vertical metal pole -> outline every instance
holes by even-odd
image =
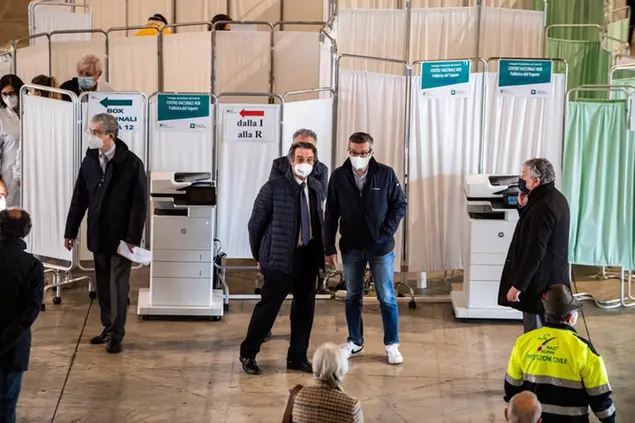
[[[273,25],[269,25],[270,33],[270,54],[269,77],[269,92],[273,94],[274,92],[275,77],[274,72],[274,60],[275,38],[275,33]],[[269,104],[274,104],[274,100],[272,96],[269,100]]]
[[[18,47],[17,49],[17,44],[15,41],[11,41],[11,51],[12,55],[11,72],[13,75],[17,74],[17,53]]]
[[[333,101],[333,115],[332,122],[333,120],[332,131],[332,145],[331,168],[333,170],[337,167],[338,135],[338,126],[337,124],[338,120],[339,98],[339,83],[340,57],[336,57],[334,61],[334,78],[332,82],[334,90]]]
[[[543,57],[547,57],[547,38],[548,16],[548,0],[543,0],[544,17],[543,18],[544,25],[543,32],[544,33],[543,38],[544,36],[543,43]]]
[[[125,25],[126,27],[130,26],[129,0],[125,0]],[[126,36],[129,36],[129,32],[130,31],[126,30]]]
[[[478,9],[477,14],[476,31],[475,44],[475,52],[474,57],[480,57],[481,55],[480,49],[481,45],[480,41],[481,37],[481,24],[482,18],[483,0],[477,0],[477,5]]]
[[[226,3],[226,5],[227,15],[231,17],[232,9],[231,5],[232,1],[233,0],[227,0]]]
[[[279,112],[279,120],[280,118],[279,125],[279,156],[283,156],[284,154],[284,144],[283,146],[284,138],[284,100],[281,100]]]
[[[284,0],[279,0],[280,4],[280,17],[279,21],[282,22],[284,21],[284,15],[285,17],[284,8]],[[280,31],[283,31],[284,29],[284,24],[281,23],[280,26]]]
[[[163,49],[163,30],[158,32],[157,41],[157,61],[158,59],[157,68],[157,77],[158,81],[157,92],[164,92],[164,72]]]
[[[109,53],[109,35],[106,31],[105,36],[105,52],[104,59],[105,75],[106,81],[110,82],[110,77],[109,79],[110,72],[109,68],[110,64]]]
[[[487,71],[487,62],[483,61],[481,62],[482,70],[481,101],[481,125],[479,137],[479,148],[478,155],[479,159],[478,166],[478,173],[480,174],[484,173],[485,143],[485,139],[487,122],[486,119],[487,115],[486,113],[488,104],[487,99],[486,86],[487,88],[486,80],[488,76]]]
[[[409,197],[409,167],[410,163],[409,156],[409,148],[411,137],[411,117],[412,95],[412,79],[413,71],[410,65],[406,63],[405,68],[406,85],[405,102],[404,133],[403,146],[404,150],[403,163],[403,179],[404,193],[407,201]],[[407,209],[403,221],[403,230],[400,275],[400,280],[402,284],[406,284],[408,279],[408,272],[409,268],[408,263],[409,256],[408,251],[409,230],[408,226],[409,216]],[[408,0],[409,5],[411,0]]]
[[[172,14],[172,23],[176,24],[178,22],[177,19],[177,0],[172,0],[171,8]],[[178,28],[176,25],[173,29],[174,34],[176,34],[178,32]]]
[[[50,77],[54,76],[52,74],[52,52],[51,39],[50,35],[47,34],[48,48],[48,76]]]
[[[212,94],[217,95],[216,88],[217,90],[216,69],[216,52],[217,48],[216,31],[215,25],[212,25],[211,36],[212,43],[211,58],[211,73],[210,90]]]
[[[406,12],[405,35],[405,42],[404,55],[404,59],[409,65],[410,61],[409,59],[410,55],[411,35],[411,24],[412,4],[411,0],[406,0]]]

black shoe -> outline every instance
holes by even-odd
[[[269,341],[271,338],[272,334],[271,330],[267,335],[263,341],[263,343]]]
[[[109,334],[105,331],[102,332],[102,333],[94,337],[90,340],[90,344],[95,345],[100,345],[105,344],[108,342],[109,338]]]
[[[121,341],[115,340],[111,338],[108,341],[106,348],[106,352],[110,354],[117,354],[121,353],[123,349]]]
[[[313,372],[312,364],[306,359],[301,361],[297,361],[287,360],[287,369],[289,370],[293,370],[300,371],[306,373],[312,374]]]
[[[256,360],[252,358],[240,357],[240,363],[241,361],[243,371],[247,374],[252,375],[260,375],[262,374],[261,370],[257,364]]]

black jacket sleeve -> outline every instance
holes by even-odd
[[[320,184],[321,193],[319,193],[322,200],[326,198],[328,189],[328,167],[323,163],[318,161],[315,166],[313,172],[313,176]]]
[[[326,201],[324,225],[324,242],[325,254],[328,256],[333,255],[337,253],[336,246],[336,236],[338,228],[340,216],[340,204],[337,189],[334,182],[336,178],[332,178],[328,184],[327,200]]]
[[[273,212],[273,193],[270,182],[263,185],[255,200],[250,219],[248,223],[249,240],[253,258],[259,262],[259,257],[261,242],[268,225],[272,218]]]
[[[557,220],[557,214],[552,205],[548,204],[545,208],[538,213],[534,213],[536,217],[531,220],[528,239],[523,239],[523,244],[530,247],[525,249],[524,254],[516,275],[516,279],[512,285],[521,292],[526,292],[530,282],[544,257],[553,228]]]
[[[125,241],[130,244],[137,246],[141,244],[142,237],[147,215],[147,180],[144,168],[142,162],[136,159],[137,173],[132,195],[132,207],[130,215],[130,219],[128,229],[128,233]]]
[[[388,191],[388,211],[384,221],[384,228],[388,234],[394,236],[398,229],[400,223],[404,216],[405,216],[407,204],[404,192],[394,171],[391,168],[390,173]]]
[[[79,231],[80,226],[88,206],[89,199],[88,192],[83,176],[83,170],[86,165],[86,157],[81,166],[75,186],[67,218],[64,237],[67,239],[76,239]]]
[[[269,180],[275,179],[284,176],[284,175],[286,171],[282,165],[281,160],[282,159],[287,159],[284,156],[273,160],[269,178]]]
[[[27,273],[28,285],[24,290],[24,297],[19,299],[21,307],[20,311],[15,317],[0,333],[0,356],[6,353],[30,328],[38,316],[42,306],[44,283],[44,273],[42,263],[36,260]]]

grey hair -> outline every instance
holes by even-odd
[[[316,379],[327,383],[334,387],[339,387],[342,383],[344,378],[348,371],[348,361],[339,346],[333,343],[325,343],[318,347],[313,357],[313,374]]]
[[[537,423],[541,417],[542,409],[541,405],[536,395],[530,391],[524,391],[517,394],[510,400],[508,408],[508,419],[510,423]]]
[[[91,122],[101,125],[105,134],[112,134],[114,138],[118,138],[119,126],[118,121],[113,115],[106,113],[101,113],[92,117]]]
[[[525,167],[530,177],[536,178],[540,179],[540,184],[542,185],[550,183],[555,181],[555,171],[553,166],[550,161],[544,158],[533,158],[528,160],[523,163],[523,167]]]
[[[292,138],[294,143],[298,137],[308,138],[312,138],[316,144],[318,139],[318,138],[316,133],[312,130],[303,128],[298,130],[294,133]]]
[[[78,61],[77,66],[78,70],[85,67],[92,67],[97,75],[101,75],[103,70],[101,61],[95,54],[89,54],[84,56]]]

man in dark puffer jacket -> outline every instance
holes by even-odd
[[[312,365],[306,358],[313,321],[315,304],[315,283],[319,268],[324,265],[322,233],[323,223],[323,212],[319,198],[319,182],[310,176],[317,158],[317,149],[312,143],[293,143],[288,156],[291,165],[284,177],[269,180],[261,189],[255,201],[248,227],[251,249],[264,277],[261,300],[255,307],[246,336],[240,348],[240,360],[244,371],[249,374],[261,374],[255,359],[265,338],[271,329],[282,304],[289,293],[293,294],[291,313],[291,334],[290,345],[287,355],[287,368],[312,373]]]

